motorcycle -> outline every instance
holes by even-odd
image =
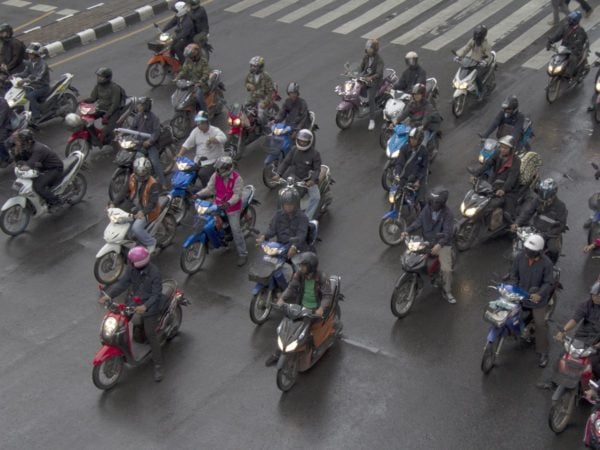
[[[67,114],[72,113],[77,109],[79,92],[71,83],[74,76],[69,73],[65,73],[52,85],[49,94],[44,97],[40,103],[40,118],[34,122],[30,122],[36,126],[56,118],[64,118]],[[29,101],[26,97],[26,92],[30,87],[26,80],[15,77],[11,79],[12,87],[5,93],[5,98],[10,108],[18,111],[23,110],[30,111]]]
[[[180,265],[183,271],[188,274],[194,274],[201,269],[210,250],[229,246],[233,239],[226,212],[215,203],[197,198],[194,205],[197,213],[197,218],[193,233],[185,239],[180,258]],[[256,221],[256,212],[255,207],[260,204],[255,198],[255,188],[251,184],[244,187],[242,198],[242,207],[240,215],[240,226],[245,238],[253,232]]]
[[[490,287],[498,291],[499,297],[489,302],[484,312],[483,320],[491,324],[486,339],[481,365],[481,370],[486,374],[491,373],[506,337],[516,340],[531,341],[535,334],[535,326],[531,311],[523,310],[522,302],[531,296],[527,292],[512,284],[501,284]],[[558,300],[558,290],[562,288],[560,281],[560,271],[554,267],[554,284],[550,294],[546,312],[545,321],[549,320],[552,316]]]
[[[582,57],[578,64],[572,77],[565,73],[571,52],[568,48],[562,45],[556,46],[556,43],[550,47],[555,52],[548,63],[547,72],[550,78],[546,87],[546,100],[551,104],[558,99],[561,89],[562,83],[567,83],[567,89],[579,84],[583,81],[590,70],[590,66],[587,61],[587,56],[589,53],[589,41],[588,41],[582,54]]]
[[[382,186],[385,191],[389,191],[394,181],[394,169],[395,163],[399,156],[402,148],[408,141],[408,135],[411,128],[402,122],[401,124],[395,125],[393,129],[393,133],[387,141],[386,150],[387,161],[384,166],[381,179]]]
[[[589,225],[588,230],[588,234],[587,238],[588,244],[596,243],[600,238],[600,192],[593,194],[588,200],[588,205],[592,213],[588,221]],[[600,167],[595,163],[590,163],[595,170],[595,179],[598,180],[600,179]]]
[[[194,117],[196,113],[196,93],[195,83],[191,81],[183,79],[178,79],[175,81],[176,89],[171,98],[172,105],[174,109],[174,115],[170,122],[174,136],[178,139],[183,139],[188,136],[194,125]],[[208,90],[204,94],[204,100],[208,110],[207,112],[210,120],[221,113],[225,102],[224,94],[225,86],[221,79],[222,75],[221,70],[211,70],[208,81]]]
[[[379,226],[379,236],[384,243],[391,246],[399,245],[402,241],[402,233],[406,229],[407,225],[413,222],[419,214],[421,208],[417,200],[418,190],[412,183],[405,183],[401,186],[401,181],[399,177],[395,177],[395,181],[392,185],[388,194],[388,200],[390,204],[390,210],[381,218]]]
[[[105,245],[97,252],[94,267],[94,275],[97,281],[104,284],[112,284],[119,279],[125,267],[127,254],[130,249],[137,245],[131,230],[134,219],[131,214],[119,208],[109,207],[106,212],[110,222],[104,232]],[[159,197],[160,213],[156,219],[146,225],[146,230],[157,240],[157,248],[165,248],[171,243],[174,237],[177,225],[174,217],[170,212],[170,199],[166,196]]]
[[[267,155],[264,161],[263,176],[262,176],[265,186],[272,190],[280,184],[274,175],[278,166],[285,158],[293,146],[291,135],[293,131],[292,128],[284,123],[276,123],[271,126],[271,133],[266,138],[265,143],[265,147],[267,151]]]
[[[325,165],[321,165],[321,170],[318,183],[319,183],[320,200],[316,211],[314,219],[318,220],[321,216],[327,212],[333,199],[331,192],[331,185],[335,183],[330,174],[330,168]],[[285,186],[279,190],[278,196],[281,197],[282,191],[288,188],[293,188],[297,190],[301,198],[300,207],[301,211],[306,211],[309,202],[308,191],[309,187],[306,182],[311,176],[310,172],[307,180],[295,181],[294,177],[291,176],[286,179],[280,178],[278,183]]]
[[[39,175],[38,171],[25,166],[18,166],[14,169],[16,180],[11,187],[19,193],[5,202],[0,210],[0,227],[5,234],[15,236],[24,232],[28,225],[31,217],[41,217],[48,214],[48,206],[44,199],[33,189],[33,182]],[[53,193],[69,205],[73,205],[82,201],[87,189],[87,182],[81,171],[85,157],[81,152],[75,152],[63,161],[63,173],[57,185],[52,189]]]
[[[118,165],[111,178],[108,191],[110,200],[113,201],[126,190],[130,177],[133,172],[133,163],[135,159],[141,156],[147,156],[147,151],[142,145],[143,142],[151,138],[150,134],[123,128],[115,128],[116,137],[115,139],[119,148],[114,161]],[[159,141],[157,144],[160,159],[165,175],[171,172],[174,164],[173,154],[173,150],[170,145],[164,146]]]
[[[92,379],[95,386],[102,390],[109,390],[117,384],[123,373],[125,364],[131,367],[139,367],[151,358],[151,349],[147,342],[142,326],[132,324],[132,318],[135,312],[135,306],[127,306],[126,304],[109,301],[104,305],[107,310],[100,328],[100,340],[102,345],[93,358],[93,364]],[[178,334],[182,321],[182,307],[190,304],[174,280],[164,280],[162,284],[162,294],[167,300],[164,310],[161,315],[157,329],[157,333],[161,346],[172,339]],[[141,304],[141,300],[138,296],[131,299],[134,305]]]
[[[343,98],[337,107],[336,118],[336,125],[342,130],[349,128],[352,124],[355,118],[363,118],[369,115],[369,107],[368,100],[365,96],[369,83],[365,77],[359,76],[358,70],[351,70],[349,63],[345,63],[346,72],[340,75],[349,78],[341,85],[336,86],[334,90],[337,95]],[[398,81],[397,73],[392,69],[386,67],[382,82],[375,97],[376,112],[382,111],[390,96],[391,87]]]
[[[590,378],[589,385],[594,393],[595,400],[594,401],[594,407],[586,423],[584,434],[584,442],[585,446],[596,450],[600,449],[600,413],[598,399],[598,393],[600,386],[597,382]]]
[[[97,104],[81,102],[78,107],[77,113],[70,113],[66,118],[69,124],[67,127],[72,133],[68,139],[64,154],[67,156],[76,151],[82,152],[87,158],[92,148],[92,147],[101,148],[109,143],[104,135],[102,127],[97,127],[96,122],[98,115],[102,112],[97,108]],[[121,114],[115,123],[117,127],[121,126],[130,127],[132,124],[132,114],[134,114],[135,106],[139,99],[135,97],[129,97],[126,100]],[[101,123],[105,126],[108,122],[108,118],[102,118]]]
[[[277,365],[277,374],[276,379],[278,388],[284,392],[289,391],[294,385],[300,372],[306,371],[312,367],[335,342],[340,335],[342,327],[339,301],[344,300],[340,291],[341,279],[337,276],[330,276],[330,282],[332,287],[333,299],[329,309],[323,317],[314,314],[311,310],[296,304],[283,304],[280,308],[283,312],[284,316],[277,330],[277,343],[281,352]]]
[[[463,114],[468,96],[477,96],[486,97],[495,89],[495,71],[497,70],[496,57],[496,53],[492,51],[489,63],[485,64],[468,57],[460,57],[455,55],[455,61],[461,64],[455,75],[452,83],[455,90],[453,95],[452,106],[452,112],[457,119]],[[481,82],[483,92],[479,93],[476,81],[479,70],[485,69],[486,73]]]
[[[171,201],[171,211],[175,218],[177,224],[180,224],[186,215],[192,204],[192,197],[195,192],[194,186],[198,177],[198,166],[190,159],[186,157],[177,157],[175,163],[177,170],[172,174],[171,181],[172,189],[169,194]]]
[[[545,243],[547,243],[548,238],[553,238],[558,237],[560,240],[560,245],[562,249],[562,234],[558,235],[552,234],[553,230],[558,224],[556,220],[544,215],[536,215],[534,218],[534,226],[528,226],[518,227],[515,233],[515,237],[513,241],[511,253],[511,261],[513,261],[520,253],[524,251],[524,244],[531,235],[536,234],[543,236]],[[546,251],[547,247],[543,250]]]
[[[161,32],[155,40],[147,43],[148,49],[154,53],[148,60],[145,75],[146,82],[152,87],[157,87],[164,83],[167,76],[176,76],[180,69],[181,64],[172,52],[173,36],[171,33],[163,33]]]
[[[592,111],[594,118],[597,123],[600,123],[600,68],[596,74],[594,88],[595,90],[596,98],[595,102],[593,106],[593,111]],[[600,52],[595,52],[595,55],[599,58],[593,63],[594,67],[600,67]]]

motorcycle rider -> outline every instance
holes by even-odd
[[[189,14],[194,24],[195,35],[194,38],[194,42],[200,45],[199,38],[199,34],[203,33],[205,37],[209,35],[209,24],[207,14],[205,8],[201,5],[200,0],[188,0],[190,10]]]
[[[277,169],[276,180],[283,176],[285,178],[292,176],[297,180],[307,180],[308,193],[309,199],[306,214],[311,221],[314,218],[321,198],[319,188],[319,179],[321,168],[321,158],[320,154],[314,147],[314,135],[309,129],[302,129],[297,133],[295,145],[282,162]]]
[[[135,117],[131,129],[136,131],[150,134],[152,136],[141,144],[146,151],[151,162],[157,179],[163,189],[167,189],[167,184],[164,173],[157,144],[160,136],[160,121],[156,114],[151,111],[153,102],[151,97],[141,97],[138,101],[136,108],[138,113]]]
[[[418,63],[418,54],[413,51],[409,51],[405,56],[405,62],[407,67],[403,72],[399,80],[394,85],[394,89],[406,92],[412,91],[413,86],[418,84],[426,85],[426,72]]]
[[[249,60],[250,68],[245,80],[245,87],[249,94],[247,104],[256,106],[258,113],[257,119],[259,127],[263,126],[265,122],[265,110],[272,104],[272,95],[274,91],[274,84],[272,78],[264,69],[265,65],[265,59],[261,56],[254,56]]]
[[[513,136],[507,135],[499,139],[499,149],[478,168],[473,171],[473,175],[480,177],[484,174],[491,173],[490,177],[487,181],[495,187],[501,184],[501,187],[496,189],[495,196],[490,202],[488,207],[492,210],[499,207],[503,207],[506,220],[512,221],[515,214],[518,198],[518,182],[520,173],[521,161],[514,153],[515,142]]]
[[[193,42],[195,34],[195,26],[193,18],[189,12],[188,5],[183,1],[177,1],[174,5],[174,9],[176,13],[174,17],[166,23],[161,32],[166,32],[172,28],[175,28],[173,39],[172,51],[180,62],[184,63],[184,50],[187,45]]]
[[[556,32],[553,36],[549,37],[546,47],[547,51],[551,49],[552,44],[562,40],[562,45],[566,47],[571,52],[568,57],[566,72],[568,76],[573,77],[582,59],[585,59],[584,64],[587,65],[586,52],[588,45],[588,36],[584,29],[579,24],[583,15],[577,10],[569,13],[567,19],[567,23]]]
[[[276,119],[277,122],[283,122],[294,130],[294,133],[301,129],[310,126],[309,119],[310,119],[308,106],[305,100],[300,97],[299,84],[296,82],[290,82],[287,87],[287,92],[288,96],[284,102],[282,107]]]
[[[500,138],[502,136],[507,134],[504,129],[505,126],[510,127],[510,133],[513,137],[515,142],[520,143],[523,132],[523,128],[525,117],[519,110],[519,103],[518,99],[515,95],[511,95],[504,100],[501,106],[501,110],[497,115],[489,127],[482,135],[483,138],[487,138],[494,130],[497,130],[496,138]]]
[[[124,209],[128,209],[135,219],[132,225],[131,230],[140,244],[147,248],[149,253],[153,253],[156,247],[156,240],[146,229],[147,224],[155,220],[160,214],[161,210],[159,202],[159,187],[155,178],[151,176],[152,168],[152,164],[148,158],[144,157],[135,158],[133,165],[134,172],[130,177],[128,183],[128,190],[116,198],[114,203]]]
[[[160,316],[165,306],[165,299],[162,293],[162,278],[158,267],[150,262],[150,253],[144,246],[137,246],[128,251],[128,257],[129,263],[126,267],[123,276],[114,284],[105,288],[105,292],[97,301],[102,304],[120,295],[127,290],[131,293],[130,297],[139,296],[142,303],[135,307],[135,314],[132,320],[134,326],[143,326],[143,330],[151,349],[151,353],[154,366],[154,381],[159,382],[164,378],[163,360],[160,342],[156,331],[159,325]]]
[[[268,231],[256,239],[256,243],[259,245],[266,240],[274,239],[281,244],[288,245],[287,258],[290,259],[300,252],[309,250],[306,242],[309,224],[309,220],[305,213],[300,209],[300,197],[297,191],[292,188],[285,188],[280,196],[281,204],[281,208],[276,211],[270,222]]]
[[[464,47],[455,52],[456,57],[463,57],[467,56],[472,59],[478,62],[477,76],[475,81],[478,91],[477,95],[479,99],[483,99],[483,87],[481,84],[483,78],[487,71],[491,54],[491,47],[486,39],[488,28],[484,25],[479,25],[474,30],[472,39],[470,39]]]
[[[420,230],[424,240],[433,245],[430,253],[439,257],[443,282],[443,295],[450,304],[455,304],[456,300],[452,293],[452,274],[453,270],[452,251],[452,240],[454,232],[454,218],[450,208],[446,205],[449,194],[448,190],[441,187],[434,187],[428,195],[428,203],[421,211],[413,223],[408,226],[403,234],[403,239],[415,231]]]
[[[0,95],[0,168],[6,168],[10,163],[11,158],[6,145],[6,141],[12,132],[11,116],[13,112],[4,97]]]
[[[227,140],[227,136],[217,127],[211,125],[208,118],[208,114],[204,111],[199,111],[194,118],[196,126],[182,145],[178,156],[182,156],[185,152],[195,148],[195,153],[194,162],[201,166],[198,171],[198,175],[203,185],[207,186],[208,182],[214,171],[214,165],[218,158],[225,156],[224,145]]]
[[[375,100],[377,94],[381,83],[383,79],[384,62],[379,53],[379,41],[376,39],[368,39],[365,48],[365,54],[362,60],[359,71],[361,77],[364,77],[367,83],[367,91],[369,106],[369,121],[368,130],[370,131],[374,130],[375,126],[374,120],[376,107]]]
[[[299,269],[293,276],[288,286],[277,301],[277,305],[281,305],[287,303],[299,304],[306,308],[312,309],[315,315],[323,317],[333,300],[333,296],[329,276],[318,270],[318,258],[316,254],[311,252],[305,252],[300,254],[298,263]],[[265,363],[266,366],[274,365],[278,360],[281,352],[278,350],[270,356]]]
[[[523,309],[531,311],[535,327],[535,339],[536,351],[540,357],[538,367],[545,367],[548,362],[548,330],[545,317],[548,298],[554,283],[553,272],[553,265],[549,258],[543,254],[545,244],[542,236],[535,234],[527,239],[524,244],[524,251],[517,256],[513,262],[509,277],[510,281],[521,289],[529,293],[530,297],[523,302]]]
[[[237,267],[240,267],[246,264],[248,252],[246,246],[245,237],[240,226],[240,215],[242,207],[242,199],[244,184],[242,177],[233,167],[233,159],[229,156],[220,156],[215,163],[215,171],[206,186],[195,195],[198,197],[211,196],[215,195],[215,201],[218,206],[226,212],[230,228],[237,251],[238,255]]]
[[[0,67],[0,97],[4,97],[7,92],[12,88],[12,84],[10,80],[10,74],[8,70]]]
[[[420,198],[420,193],[424,192],[423,188],[426,184],[428,172],[428,152],[423,142],[424,134],[420,126],[410,129],[408,142],[401,147],[400,151],[400,155],[395,161],[393,172],[395,176],[399,177],[402,185],[408,183],[412,183],[417,190],[417,198]]]
[[[7,23],[2,23],[0,26],[0,39],[2,43],[0,46],[0,68],[6,70],[11,74],[21,72],[24,67],[25,54],[26,48],[22,41],[13,37],[13,28]]]
[[[544,237],[548,256],[553,263],[556,264],[560,255],[562,244],[561,234],[565,232],[568,212],[566,206],[557,196],[558,186],[555,180],[551,178],[546,178],[539,183],[537,193],[523,208],[515,223],[510,227],[513,231],[531,221],[535,229],[542,228],[536,225],[539,216],[543,215],[558,222]]]
[[[25,170],[28,168],[34,169],[38,171],[38,176],[33,181],[33,188],[37,194],[45,200],[48,206],[50,211],[59,206],[64,202],[52,192],[53,187],[60,181],[63,173],[63,164],[59,156],[47,146],[35,140],[34,133],[29,129],[25,128],[18,131],[14,136],[14,158],[17,166]]]
[[[30,108],[32,115],[32,121],[35,122],[39,120],[41,116],[40,106],[44,98],[49,94],[51,89],[50,84],[50,76],[49,69],[46,63],[42,58],[43,46],[37,42],[31,42],[26,49],[27,60],[23,71],[13,76],[23,79],[19,81],[18,86],[22,86],[27,82],[30,89],[27,89],[25,96],[30,101]]]
[[[200,47],[196,43],[192,43],[185,46],[184,53],[185,61],[181,68],[176,80],[182,79],[190,81],[195,83],[195,87],[196,105],[197,111],[207,111],[207,107],[204,98],[205,93],[208,92],[208,81],[210,74],[210,68],[207,60],[202,55]]]
[[[439,130],[442,118],[432,102],[426,97],[426,86],[423,84],[417,84],[412,87],[412,98],[406,107],[396,120],[399,124],[407,119],[411,127],[421,127],[424,132],[424,145],[427,146],[430,141],[435,138]]]
[[[97,118],[102,118],[103,128],[103,142],[106,143],[110,142],[114,128],[119,117],[126,99],[126,95],[124,89],[119,85],[112,81],[113,74],[112,69],[105,67],[101,67],[96,70],[97,82],[92,91],[89,97],[83,101],[87,103],[97,103]]]

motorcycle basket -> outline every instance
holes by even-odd
[[[510,314],[510,311],[504,308],[499,307],[492,302],[490,302],[485,309],[483,317],[484,321],[488,322],[495,326],[495,327],[500,328],[505,324]]]

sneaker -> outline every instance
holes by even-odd
[[[155,365],[154,368],[154,381],[157,382],[161,382],[164,377],[164,373],[163,369],[161,365]]]
[[[265,366],[269,367],[274,365],[278,362],[279,358],[279,354],[278,353],[274,353],[270,355],[265,362]]]
[[[245,255],[243,256],[239,256],[237,262],[237,266],[240,267],[244,266],[247,262],[247,256]]]
[[[542,368],[546,367],[548,363],[549,359],[548,354],[544,353],[545,354],[541,354],[540,357],[538,364],[539,367]]]
[[[374,130],[375,126],[375,121],[371,119],[369,122],[368,129],[370,131]]]
[[[456,304],[456,298],[451,294],[453,293],[444,293],[444,295],[443,295],[447,302],[451,304]]]

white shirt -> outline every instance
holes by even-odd
[[[203,164],[211,164],[215,162],[217,158],[225,155],[224,148],[227,138],[223,131],[217,127],[210,125],[208,130],[205,133],[196,126],[182,145],[187,150],[194,148],[196,153],[194,160],[197,164],[201,157],[206,157],[207,161]],[[215,143],[207,144],[208,139],[214,138],[219,142]]]

